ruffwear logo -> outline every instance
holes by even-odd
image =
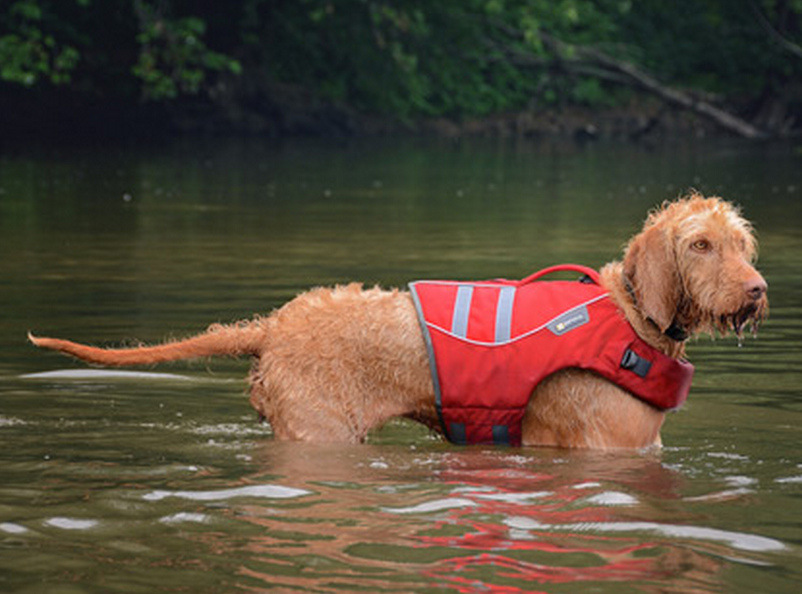
[[[583,305],[568,311],[558,317],[548,324],[547,327],[553,334],[560,336],[585,324],[590,321],[589,314],[586,306]]]

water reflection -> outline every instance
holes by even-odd
[[[339,146],[191,140],[165,146],[29,151],[0,154],[0,450],[0,573],[6,590],[60,588],[66,583],[85,591],[385,590],[408,591],[597,591],[796,592],[799,581],[800,475],[798,416],[802,378],[802,208],[799,157],[790,147],[697,142],[647,151],[641,147],[386,143]],[[738,349],[733,340],[697,341],[688,347],[697,372],[689,404],[666,421],[663,453],[597,454],[548,450],[460,449],[439,442],[418,426],[394,423],[361,447],[317,447],[273,442],[268,428],[256,424],[242,389],[248,362],[217,362],[128,372],[92,370],[32,351],[24,341],[27,330],[44,330],[90,342],[156,341],[269,311],[311,285],[357,280],[399,286],[414,278],[445,276],[471,278],[518,277],[556,262],[574,261],[595,266],[614,258],[651,207],[691,186],[738,201],[757,226],[761,243],[760,268],[771,285],[772,313],[757,338]]]
[[[544,452],[502,453],[495,451],[428,451],[390,456],[386,450],[365,448],[366,452],[338,452],[312,446],[267,443],[254,455],[270,476],[283,475],[283,482],[316,491],[312,498],[293,506],[292,512],[254,503],[239,505],[233,517],[261,528],[244,548],[250,554],[242,574],[275,587],[314,587],[326,582],[328,589],[359,587],[392,588],[401,582],[422,587],[486,588],[492,591],[530,591],[533,584],[636,581],[643,584],[670,576],[676,589],[716,585],[721,564],[715,557],[771,552],[786,548],[774,539],[694,525],[640,520],[659,517],[664,503],[681,499],[682,475],[665,467],[657,456],[573,454]],[[563,468],[576,469],[575,478],[562,473]],[[249,479],[258,483],[260,473]]]

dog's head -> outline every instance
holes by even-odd
[[[642,231],[632,239],[626,249],[624,259],[624,275],[632,290],[636,304],[643,315],[651,320],[664,332],[673,326],[679,326],[689,334],[704,332],[725,334],[731,329],[740,337],[745,327],[750,324],[754,332],[768,310],[767,283],[754,266],[757,254],[757,243],[752,226],[734,205],[719,198],[705,198],[700,194],[694,193],[685,198],[667,203],[649,215]]]

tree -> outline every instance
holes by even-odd
[[[209,0],[14,0],[0,11],[0,103],[40,101],[45,108],[58,103],[128,105],[139,112],[201,113],[210,118],[289,133],[350,127],[349,119],[366,114],[410,123],[422,118],[445,117],[457,120],[525,110],[540,110],[569,105],[605,107],[644,92],[673,107],[692,111],[736,134],[752,138],[798,135],[802,102],[802,0],[553,0],[233,0],[225,3]]]
[[[65,42],[56,35],[50,16],[36,0],[19,0],[9,5],[5,13],[0,13],[0,27],[8,32],[0,36],[0,79],[29,87],[33,86],[43,78],[56,85],[70,82],[72,73],[79,59],[79,52],[75,46]],[[78,0],[78,4],[85,6],[89,0]]]
[[[209,49],[203,40],[206,30],[206,20],[196,16],[171,18],[169,3],[140,0],[81,0],[62,0],[58,2],[43,0],[17,0],[9,5],[5,13],[0,14],[0,50],[0,80],[31,87],[45,82],[57,86],[72,82],[75,73],[92,78],[100,78],[102,74],[94,68],[114,70],[115,58],[133,56],[132,46],[136,46],[136,61],[128,66],[128,73],[140,80],[142,98],[158,100],[172,99],[182,93],[195,94],[201,91],[210,73],[225,71],[240,73],[240,63],[226,55]],[[126,28],[122,20],[137,22],[137,29]],[[110,24],[113,37],[106,37]]]

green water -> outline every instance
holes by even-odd
[[[4,147],[0,165],[0,592],[359,592],[798,592],[801,584],[802,405],[802,156],[794,147],[702,142],[656,149],[615,145],[446,144],[384,141],[344,144],[193,139],[145,146]],[[95,343],[122,344],[187,335],[209,325],[268,312],[309,286],[357,280],[395,287],[417,278],[520,277],[549,264],[572,261],[597,267],[615,257],[651,207],[691,186],[738,201],[756,226],[761,243],[760,268],[770,285],[771,316],[756,340],[701,339],[688,349],[697,371],[689,403],[666,421],[662,453],[598,453],[537,449],[461,448],[443,443],[413,423],[394,422],[361,446],[324,447],[272,441],[269,427],[258,424],[244,394],[247,361],[217,360],[106,374],[25,344],[27,330]]]

